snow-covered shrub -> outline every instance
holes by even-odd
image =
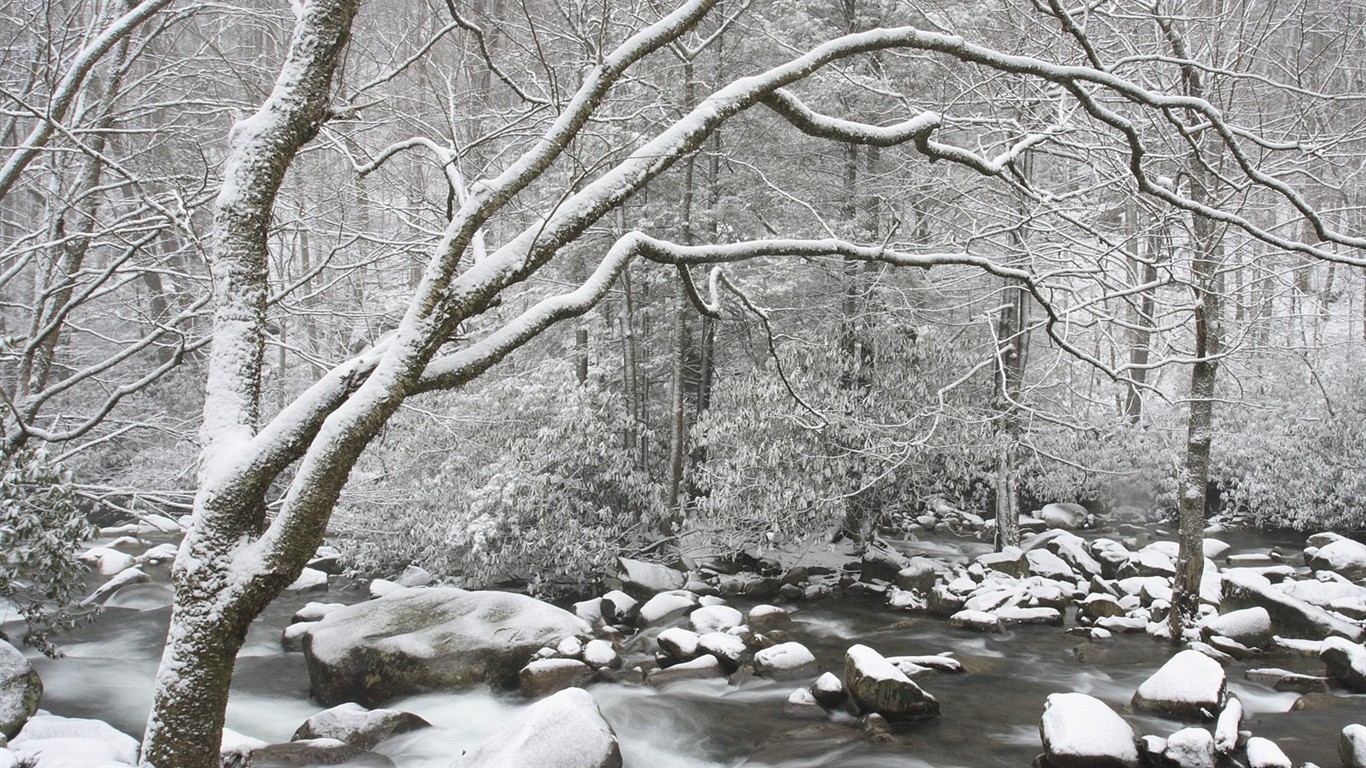
[[[84,567],[77,559],[80,544],[96,532],[78,508],[70,472],[55,464],[41,451],[21,450],[7,460],[0,475],[0,598],[20,613],[27,624],[25,642],[52,654],[55,650],[50,639],[51,633],[74,625],[78,618],[75,595]],[[0,612],[7,609],[0,603]]]

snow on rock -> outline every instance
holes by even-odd
[[[339,740],[362,749],[368,749],[393,735],[431,726],[426,720],[412,713],[387,709],[368,710],[356,703],[345,703],[311,716],[294,733],[292,740],[326,738]]]
[[[1046,624],[1059,626],[1063,625],[1063,613],[1057,609],[1049,607],[1024,607],[1012,606],[998,609],[994,612],[1000,622],[1004,624]]]
[[[1293,579],[1284,581],[1277,585],[1278,589],[1290,596],[1320,607],[1330,607],[1336,600],[1366,597],[1366,588],[1358,585],[1332,572],[1320,572],[1316,578],[1299,580]]]
[[[138,762],[139,745],[136,739],[117,730],[105,722],[91,719],[66,718],[48,714],[40,714],[30,718],[16,738],[10,742],[9,748],[25,768],[85,768],[104,767],[114,764],[134,765]]]
[[[809,678],[817,673],[817,662],[810,650],[800,643],[794,642],[785,642],[756,652],[753,660],[756,674],[768,678],[778,680],[788,680],[800,678]]]
[[[1048,528],[1076,529],[1084,526],[1089,514],[1084,506],[1068,503],[1050,503],[1037,512],[1036,516],[1042,520]]]
[[[723,632],[744,623],[744,616],[740,611],[725,605],[709,605],[694,610],[689,617],[690,623],[696,632],[703,635],[713,632]]]
[[[1293,764],[1285,753],[1274,742],[1262,737],[1254,736],[1248,739],[1246,747],[1249,768],[1293,768]]]
[[[435,582],[435,577],[425,569],[410,563],[396,579],[396,583],[402,587],[424,587],[430,585]]]
[[[323,545],[316,550],[312,559],[307,563],[307,567],[322,571],[331,575],[341,575],[345,569],[344,555],[335,546]]]
[[[759,604],[750,609],[746,623],[753,629],[760,632],[775,629],[781,629],[791,625],[791,618],[787,611],[781,607],[765,604]]]
[[[1224,708],[1220,713],[1217,720],[1214,735],[1216,752],[1221,755],[1228,755],[1236,749],[1239,737],[1239,732],[1244,712],[1243,706],[1237,697],[1230,695]]]
[[[323,571],[305,567],[296,580],[286,587],[286,591],[302,592],[327,591],[329,584],[329,575]]]
[[[710,632],[700,636],[698,642],[699,651],[709,654],[718,659],[729,673],[739,668],[742,659],[748,650],[745,642],[741,637],[725,632]]]
[[[1208,634],[1223,636],[1248,647],[1261,647],[1270,643],[1273,629],[1270,615],[1265,608],[1258,606],[1250,608],[1233,611],[1215,617],[1205,624]]]
[[[846,651],[843,675],[844,687],[862,711],[878,713],[889,720],[911,720],[938,717],[940,713],[939,703],[933,696],[926,692],[875,650],[865,645],[856,644]]]
[[[0,734],[7,738],[13,738],[30,718],[36,713],[43,690],[43,685],[38,674],[22,653],[4,640],[0,638]]]
[[[808,688],[798,688],[791,692],[784,705],[784,714],[801,719],[823,720],[827,718],[828,714]]]
[[[1040,725],[1040,733],[1048,765],[1052,768],[1137,768],[1139,761],[1133,729],[1125,720],[1102,701],[1084,693],[1056,693],[1047,696]]]
[[[100,575],[107,577],[113,576],[133,566],[136,560],[132,555],[107,547],[93,547],[83,552],[79,557],[80,561],[95,568]]]
[[[222,731],[219,751],[220,755],[220,767],[225,768],[246,768],[251,764],[254,752],[268,746],[267,742],[256,738],[247,736],[231,729],[225,727]]]
[[[642,623],[648,625],[659,624],[684,614],[698,606],[699,602],[698,596],[692,592],[684,590],[671,590],[656,594],[650,598],[640,607],[639,616]]]
[[[569,688],[540,701],[520,713],[490,738],[469,752],[455,764],[456,768],[621,768],[622,758],[616,735],[604,718],[592,696],[581,688]]]
[[[1163,755],[1168,765],[1174,768],[1215,768],[1215,745],[1213,736],[1206,729],[1193,727],[1180,730],[1168,737]]]
[[[1330,570],[1354,581],[1366,580],[1366,545],[1351,539],[1340,538],[1317,548],[1311,547],[1304,551],[1306,564],[1314,571]]]
[[[1133,698],[1135,708],[1183,717],[1214,717],[1221,709],[1226,687],[1225,671],[1218,662],[1195,650],[1183,650],[1174,656],[1139,687]]]
[[[1219,558],[1222,555],[1226,554],[1231,547],[1228,543],[1218,539],[1208,538],[1204,538],[1202,544],[1202,551],[1203,557],[1211,560]]]
[[[841,679],[831,672],[825,672],[812,683],[809,690],[816,701],[823,707],[832,709],[840,705],[848,698],[848,694]]]
[[[530,662],[519,671],[519,686],[525,696],[532,698],[540,697],[572,687],[585,685],[592,678],[593,670],[589,665],[576,659],[562,658],[536,659]]]
[[[631,621],[639,605],[639,601],[624,592],[617,590],[613,590],[603,595],[601,606],[604,618],[609,624]]]
[[[314,622],[319,621],[332,611],[345,607],[345,604],[337,603],[309,602],[295,612],[291,618],[291,623],[304,622]]]
[[[139,534],[170,533],[178,533],[184,531],[184,526],[179,522],[166,516],[158,514],[150,514],[140,517],[138,529]]]
[[[714,678],[722,675],[724,671],[719,660],[715,657],[708,654],[689,661],[664,668],[652,669],[646,680],[653,685],[658,686],[683,680],[704,679]]]
[[[1366,634],[1366,629],[1338,617],[1318,607],[1279,591],[1265,576],[1241,571],[1230,570],[1223,573],[1224,600],[1232,607],[1262,606],[1270,615],[1278,634],[1320,640],[1331,635],[1341,636],[1359,643]]]
[[[129,585],[150,582],[150,577],[138,567],[131,567],[120,572],[115,576],[94,590],[91,594],[81,601],[81,605],[88,605],[105,603],[113,595],[120,590]]]
[[[470,591],[448,588],[400,588],[376,600],[332,610],[309,630],[304,647],[313,696],[324,705],[352,701],[374,706],[394,696],[410,693],[462,689],[484,683],[509,687],[516,684],[518,672],[530,656],[542,646],[557,644],[563,636],[589,633],[589,626],[571,613],[526,596],[492,591]]]
[[[598,597],[587,600],[573,603],[571,607],[574,614],[595,628],[600,627],[609,623],[603,613],[603,598]]]
[[[977,557],[975,561],[987,569],[1008,575],[1017,578],[1022,578],[1028,573],[1029,563],[1023,550],[1018,547],[1006,546],[999,552],[986,553]]]
[[[1339,637],[1330,637],[1323,641],[1319,655],[1327,667],[1328,675],[1349,690],[1359,693],[1366,693],[1366,648],[1361,644],[1351,642]]]
[[[960,629],[968,629],[983,632],[998,632],[1002,630],[1000,619],[994,613],[972,610],[961,610],[949,617],[949,626]]]
[[[658,593],[682,589],[686,582],[686,575],[682,572],[663,565],[626,558],[618,558],[619,578],[622,583],[622,587],[627,593],[639,598],[647,598]]]
[[[1339,739],[1338,748],[1339,756],[1345,768],[1366,768],[1366,726],[1359,724],[1349,724],[1342,729]]]
[[[689,661],[697,657],[700,653],[698,644],[701,636],[696,633],[680,627],[674,627],[665,630],[657,636],[656,641],[659,646],[664,652],[677,661]]]
[[[1060,580],[1073,580],[1077,578],[1075,572],[1062,558],[1046,549],[1035,549],[1026,553],[1030,572],[1044,578]]]
[[[1157,576],[1171,578],[1175,573],[1175,566],[1172,558],[1159,548],[1154,549],[1150,546],[1135,553],[1131,556],[1128,562],[1121,567],[1120,574],[1126,576],[1153,577]]]
[[[602,639],[594,639],[586,643],[583,650],[583,660],[594,668],[619,668],[622,664],[622,659],[610,641]]]

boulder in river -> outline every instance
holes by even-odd
[[[583,661],[567,658],[550,658],[546,659],[535,659],[522,668],[519,673],[519,684],[523,695],[534,698],[544,696],[571,687],[585,685],[592,677],[593,669]]]
[[[590,632],[588,625],[571,613],[526,596],[494,591],[470,591],[454,588],[399,588],[376,600],[333,610],[311,628],[305,638],[304,650],[314,698],[326,705],[354,701],[371,707],[397,695],[444,690],[458,690],[485,683],[508,688],[516,684],[518,672],[530,656],[542,646],[554,646],[565,636]]]
[[[1078,504],[1068,503],[1050,503],[1036,513],[1037,517],[1043,520],[1046,526],[1052,529],[1059,528],[1069,530],[1081,528],[1085,526],[1089,514],[1085,507]]]
[[[1047,697],[1040,723],[1040,733],[1045,751],[1045,761],[1050,768],[1137,768],[1139,761],[1133,729],[1125,720],[1102,701],[1084,693],[1055,693]]]
[[[1254,607],[1227,612],[1212,619],[1204,626],[1209,636],[1216,635],[1228,638],[1248,647],[1263,647],[1271,642],[1273,631],[1271,618],[1267,610],[1259,605]]]
[[[682,589],[686,582],[686,574],[663,565],[625,558],[618,558],[619,576],[624,591],[635,597],[644,599],[661,592]]]
[[[1353,643],[1338,637],[1330,637],[1323,642],[1319,655],[1327,667],[1328,675],[1349,690],[1359,693],[1366,693],[1366,647],[1357,643]]]
[[[616,735],[604,718],[592,696],[581,688],[570,688],[542,700],[523,711],[491,737],[457,761],[456,768],[619,768],[623,761]]]
[[[321,739],[336,739],[364,750],[372,747],[390,736],[431,726],[426,720],[412,713],[387,709],[369,710],[356,703],[345,703],[311,716],[294,733],[292,740]]]
[[[1366,768],[1366,726],[1359,724],[1349,724],[1342,729],[1338,744],[1338,750],[1341,761],[1346,768]]]
[[[1278,589],[1263,575],[1231,568],[1223,574],[1223,589],[1224,605],[1231,607],[1243,607],[1260,606],[1267,610],[1279,635],[1316,639],[1322,639],[1329,636],[1341,636],[1359,643],[1366,634],[1366,629],[1333,615],[1322,609],[1289,595]]]
[[[691,591],[679,589],[662,592],[648,599],[639,609],[639,618],[643,625],[653,625],[660,624],[687,613],[699,605],[699,597]]]
[[[9,738],[15,737],[26,722],[36,713],[43,690],[41,679],[28,660],[10,644],[0,638],[0,733]]]
[[[1246,747],[1249,768],[1293,768],[1292,762],[1280,747],[1266,738],[1254,736],[1249,738]]]
[[[817,662],[810,650],[800,643],[792,642],[785,642],[757,651],[753,659],[756,674],[775,680],[789,680],[814,676],[817,671]]]
[[[1226,677],[1224,669],[1218,662],[1196,650],[1183,650],[1171,658],[1139,687],[1133,698],[1135,708],[1181,717],[1208,718],[1213,719],[1222,708],[1226,689]]]
[[[1166,743],[1166,748],[1163,753],[1164,762],[1172,768],[1215,768],[1215,744],[1213,736],[1207,729],[1191,727],[1180,730],[1168,737]]]
[[[1340,537],[1318,547],[1309,547],[1304,550],[1306,564],[1314,571],[1332,571],[1354,581],[1366,580],[1366,545],[1351,539]]]
[[[70,768],[89,766],[134,765],[138,763],[139,745],[136,739],[99,720],[61,717],[47,714],[39,714],[29,719],[17,737],[9,743],[9,748],[19,760],[19,764],[28,768]]]
[[[940,713],[939,703],[933,696],[926,692],[874,649],[858,643],[846,651],[843,679],[846,690],[862,710],[879,713],[889,720],[912,720],[938,717]]]

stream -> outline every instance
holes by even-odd
[[[1091,694],[1123,713],[1139,734],[1167,735],[1191,723],[1131,711],[1128,699],[1177,648],[1142,634],[1118,635],[1102,642],[1066,635],[1060,627],[1020,625],[990,636],[952,628],[942,619],[894,610],[869,596],[841,596],[795,606],[791,638],[808,646],[826,670],[841,670],[844,650],[857,641],[890,656],[949,652],[965,666],[965,675],[934,674],[916,680],[942,703],[941,719],[893,726],[894,744],[881,744],[863,737],[853,719],[817,723],[784,714],[784,702],[796,685],[754,678],[732,687],[724,679],[680,682],[657,689],[647,685],[601,684],[589,688],[621,740],[626,768],[701,768],[705,766],[801,767],[835,765],[847,768],[1028,766],[1042,750],[1037,726],[1048,693],[1073,691]],[[58,639],[66,658],[54,660],[30,655],[46,687],[41,707],[59,716],[99,718],[139,738],[151,700],[153,680],[169,618],[169,591],[160,583],[125,587],[96,620]],[[270,742],[287,741],[305,719],[324,708],[311,701],[303,654],[283,652],[278,640],[291,615],[308,601],[357,602],[367,597],[358,585],[322,593],[285,593],[256,621],[238,660],[227,718],[229,729]],[[1279,650],[1228,666],[1229,687],[1249,712],[1243,727],[1277,742],[1296,764],[1338,765],[1337,738],[1344,724],[1366,720],[1366,695],[1314,694],[1306,711],[1290,711],[1300,694],[1278,692],[1243,675],[1249,668],[1274,667],[1322,675],[1323,663]],[[459,754],[485,738],[527,704],[517,694],[482,690],[453,694],[427,694],[393,700],[384,706],[418,713],[436,727],[395,736],[374,749],[400,768],[448,768]],[[1266,552],[1275,546],[1294,556],[1303,542],[1302,535],[1236,532],[1219,535],[1239,553]],[[951,539],[896,543],[906,553],[961,557],[987,550],[980,542]],[[652,649],[655,629],[629,639],[627,659],[639,658]],[[167,566],[147,570],[164,583]],[[381,768],[372,756],[353,765]],[[754,603],[735,600],[742,609]]]

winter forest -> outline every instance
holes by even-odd
[[[332,765],[372,768],[1224,767],[1366,766],[1366,96],[1366,6],[1354,0],[537,0],[0,0],[0,768],[231,768]]]

